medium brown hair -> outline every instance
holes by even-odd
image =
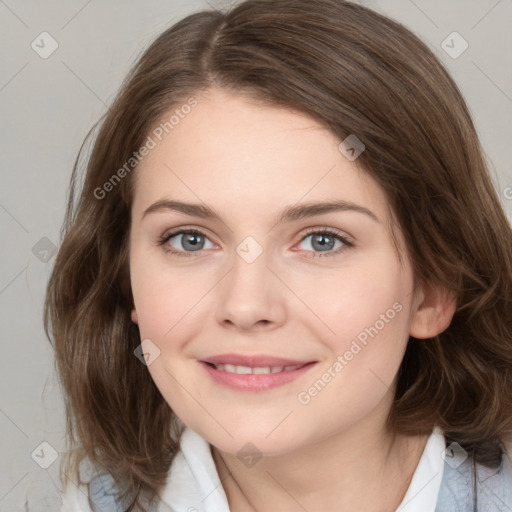
[[[342,140],[354,133],[367,147],[357,161],[385,192],[396,224],[402,230],[416,281],[452,291],[457,299],[457,308],[449,328],[429,340],[410,339],[399,371],[396,395],[388,420],[393,429],[407,434],[427,434],[438,424],[448,440],[457,441],[478,462],[493,468],[500,463],[504,441],[512,430],[512,233],[492,183],[472,119],[459,89],[429,48],[402,25],[364,7],[339,0],[248,0],[226,13],[207,11],[192,14],[163,32],[137,61],[104,118],[90,154],[83,183],[77,193],[79,158],[75,164],[62,241],[48,285],[44,320],[47,336],[54,341],[56,361],[65,396],[67,431],[71,445],[63,472],[78,479],[78,463],[86,457],[113,476],[135,503],[145,494],[152,497],[163,486],[183,427],[156,387],[146,367],[133,354],[141,341],[138,328],[129,317],[133,305],[128,270],[128,239],[135,167],[98,200],[98,192],[144,143],[152,128],[172,109],[213,86],[275,106],[305,112]]]

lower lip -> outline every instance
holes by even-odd
[[[295,380],[306,373],[314,366],[316,366],[316,362],[309,363],[302,367],[295,370],[278,372],[279,373],[259,374],[238,374],[219,370],[204,362],[199,361],[201,365],[215,382],[222,385],[235,390],[258,392],[265,391],[286,384]]]

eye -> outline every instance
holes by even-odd
[[[313,246],[313,257],[320,257],[335,256],[355,245],[347,239],[348,238],[339,233],[329,229],[317,229],[309,232],[302,238],[301,243],[304,243],[307,239],[311,239],[309,243],[312,248]],[[338,247],[333,251],[336,245],[338,242]]]
[[[199,252],[204,249],[211,248],[215,246],[208,238],[206,234],[196,229],[182,229],[163,235],[158,241],[158,245],[163,247],[166,252],[182,257],[192,257],[194,252]],[[313,253],[312,257],[317,258],[337,255],[355,245],[343,235],[337,232],[327,228],[318,229],[317,228],[308,232],[302,239],[300,243],[303,244],[306,240],[310,239],[310,246],[314,249],[300,249]],[[212,245],[209,247],[204,247],[208,241]],[[336,246],[337,243],[338,247],[334,250]]]
[[[205,241],[209,241],[206,235],[200,231],[195,229],[183,229],[178,231],[172,232],[165,235],[158,240],[158,245],[163,246],[165,251],[180,256],[188,257],[193,255],[191,253],[200,251],[209,247],[205,247]],[[169,244],[166,242],[172,242]]]

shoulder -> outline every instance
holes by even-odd
[[[157,510],[186,512],[190,511],[203,512],[207,510],[218,512],[229,512],[229,506],[218,475],[211,453],[209,443],[198,434],[187,427],[180,437],[180,448],[174,458],[168,473],[166,484],[159,495],[160,501]],[[118,485],[109,473],[94,473],[84,480],[88,483],[80,488],[72,485],[68,486],[66,495],[67,503],[66,508],[62,508],[60,512],[124,512],[128,506],[120,501]],[[155,512],[152,508],[149,512]]]
[[[211,453],[210,444],[197,433],[187,426],[180,437],[180,449],[174,459],[169,471],[167,483],[160,496],[163,502],[174,511],[185,512],[191,511],[200,512],[210,511],[221,512],[229,512],[229,505]]]
[[[493,512],[510,512],[512,508],[512,445],[506,445],[506,449],[499,467],[493,469],[477,463],[472,460],[459,445],[453,443],[447,448],[447,452],[451,452],[451,456],[446,457],[443,470],[443,474],[436,512],[463,512],[475,510]]]
[[[86,485],[77,485],[68,481],[63,492],[61,494],[61,505],[60,512],[94,512],[91,508],[88,496],[88,490]]]
[[[121,500],[119,490],[115,480],[109,473],[104,473],[95,476],[87,483],[78,486],[71,483],[67,484],[65,492],[62,496],[62,507],[59,512],[124,512],[129,504]],[[152,508],[146,512],[154,512],[154,508]]]
[[[117,486],[115,481],[110,474],[103,472],[95,471],[88,461],[83,461],[80,471],[80,476],[81,482],[78,484],[69,479],[65,482],[65,491],[61,493],[62,505],[60,512],[117,512],[125,509],[119,499]]]

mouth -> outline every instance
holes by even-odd
[[[254,374],[270,374],[293,371],[298,369],[310,363],[301,364],[297,365],[277,366],[259,366],[253,367],[240,365],[224,364],[216,364],[205,362],[209,365],[217,370],[241,375]]]
[[[233,354],[225,354],[198,361],[215,383],[234,390],[259,392],[268,390],[291,382],[298,378],[316,365],[317,361],[301,361],[265,356],[245,356]]]

